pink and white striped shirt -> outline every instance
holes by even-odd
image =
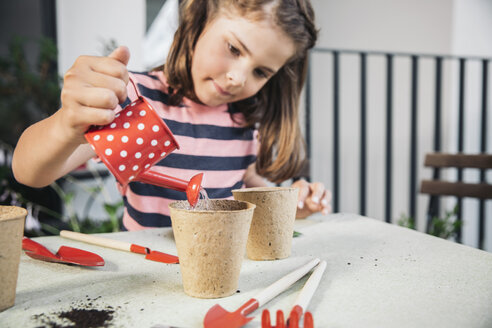
[[[130,77],[137,87],[139,94],[148,100],[156,111],[173,133],[180,147],[155,165],[154,169],[162,172],[168,175],[188,181],[191,177],[200,172],[204,173],[202,184],[210,198],[232,198],[231,190],[243,187],[243,178],[247,167],[255,161],[258,147],[256,130],[252,128],[245,128],[235,122],[242,122],[243,117],[242,113],[232,113],[232,107],[227,105],[212,107],[198,104],[188,99],[184,98],[180,106],[168,106],[168,86],[162,71],[143,73],[130,73]],[[138,182],[132,182],[125,188],[120,188],[125,206],[123,221],[124,227],[128,230],[136,230],[152,227],[162,227],[171,225],[168,206],[171,201],[186,199],[186,195],[181,192]],[[130,82],[128,88],[128,99],[120,106],[124,107],[136,98],[134,87]],[[234,117],[235,121],[231,118],[231,112]]]

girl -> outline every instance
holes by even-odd
[[[166,63],[162,68],[146,73],[128,73],[126,68],[130,55],[127,47],[120,47],[107,57],[79,57],[65,75],[61,98],[62,106],[54,115],[28,128],[21,137],[15,151],[12,165],[16,180],[32,187],[44,187],[96,155],[84,139],[84,132],[92,125],[104,125],[113,121],[115,113],[136,97],[130,78],[137,87],[139,94],[147,98],[172,131],[181,147],[157,164],[157,168],[166,174],[187,180],[196,173],[204,172],[203,186],[211,199],[231,197],[231,189],[266,185],[264,178],[276,183],[292,178],[297,174],[303,163],[303,145],[298,122],[298,103],[307,68],[307,51],[314,46],[317,32],[314,23],[314,13],[308,0],[186,0],[181,2],[180,23]],[[149,227],[170,226],[168,205],[171,200],[186,198],[183,193],[133,181],[126,188],[121,190],[125,204],[123,222],[126,229],[133,230]],[[309,183],[301,179],[292,184],[300,189],[297,217],[302,218],[319,211],[325,214],[330,211],[330,194],[321,183]]]

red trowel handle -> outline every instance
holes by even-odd
[[[194,176],[188,181],[166,175],[151,169],[144,172],[138,176],[136,180],[142,182],[162,187],[184,192],[186,192],[188,201],[192,206],[195,206],[198,200],[200,194],[201,186],[201,182],[203,177],[203,173],[200,173]]]

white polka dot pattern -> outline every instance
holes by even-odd
[[[140,174],[149,169],[157,162],[177,148],[177,143],[162,119],[155,112],[147,101],[140,98],[115,115],[114,121],[106,126],[91,128],[86,134],[86,139],[95,151],[121,184],[125,185],[133,180],[137,181]]]

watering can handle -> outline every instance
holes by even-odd
[[[137,98],[137,99],[141,98],[141,96],[135,83],[131,77],[129,77],[129,81],[132,85],[135,91]]]

